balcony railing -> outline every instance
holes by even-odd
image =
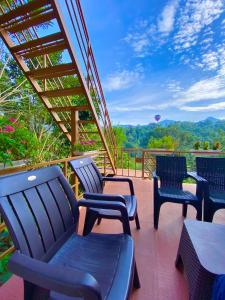
[[[122,148],[117,150],[117,155],[115,158],[116,174],[120,176],[124,176],[146,178],[151,178],[152,173],[155,169],[155,159],[156,155],[171,155],[175,156],[177,155],[181,156],[182,155],[186,157],[187,161],[187,167],[189,171],[195,171],[195,157],[200,156],[216,156],[225,157],[225,152],[216,150],[193,150],[187,151],[156,149],[129,148]]]

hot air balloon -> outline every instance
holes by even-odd
[[[157,114],[158,115],[154,115],[156,116],[154,117],[157,123],[161,118],[161,115]]]

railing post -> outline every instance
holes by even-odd
[[[65,161],[63,167],[63,171],[64,175],[68,180],[68,163],[69,162]]]
[[[144,179],[145,169],[145,151],[142,150],[142,179]]]

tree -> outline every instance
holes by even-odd
[[[116,143],[117,147],[120,148],[124,146],[124,144],[127,140],[127,138],[124,132],[123,128],[119,127],[114,127],[113,130],[115,135]]]
[[[167,135],[168,136],[164,136],[161,138],[152,138],[150,139],[148,144],[148,148],[153,149],[162,149],[175,150],[176,146],[177,148],[177,143],[175,139],[171,136]]]

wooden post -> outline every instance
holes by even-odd
[[[144,175],[145,171],[144,173],[145,169],[145,151],[142,151],[142,179],[144,179]]]
[[[64,163],[63,170],[64,175],[68,180],[68,163],[66,160]]]
[[[79,112],[77,111],[71,110],[71,142],[73,145],[79,141]]]

